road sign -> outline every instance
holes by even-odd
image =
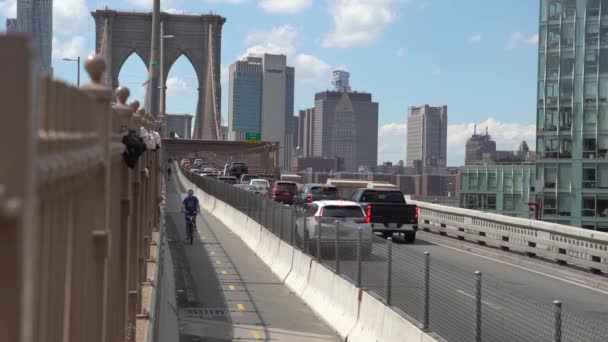
[[[247,143],[256,144],[261,142],[261,133],[246,133],[245,136],[245,142]]]

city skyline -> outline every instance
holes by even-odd
[[[448,128],[448,165],[461,165],[464,161],[464,144],[476,123],[498,133],[494,135],[499,149],[514,149],[521,139],[529,140],[533,149],[535,81],[537,66],[535,51],[535,36],[538,31],[538,3],[520,0],[507,3],[488,4],[484,1],[475,1],[465,9],[454,0],[444,0],[432,3],[415,0],[410,2],[388,1],[372,8],[370,23],[362,23],[351,17],[345,19],[354,25],[346,27],[336,16],[342,1],[333,1],[333,7],[324,2],[313,2],[311,6],[287,13],[260,6],[260,1],[251,0],[237,6],[221,1],[192,3],[181,0],[163,1],[163,7],[176,11],[207,13],[211,10],[228,18],[223,32],[222,63],[224,73],[231,62],[247,53],[268,49],[287,53],[289,64],[301,71],[296,73],[295,109],[305,109],[314,93],[331,88],[331,70],[344,69],[356,75],[350,82],[356,87],[374,93],[380,105],[379,161],[404,159],[405,146],[394,146],[395,138],[405,142],[405,122],[402,118],[408,107],[428,103],[444,103],[451,107],[450,124]],[[64,57],[74,58],[76,54],[85,55],[92,51],[93,25],[89,12],[102,6],[98,2],[77,0],[55,2],[54,65],[56,77],[75,83],[75,65],[60,60]],[[194,113],[196,104],[193,94],[198,86],[186,58],[180,58],[169,74],[167,111]],[[135,57],[128,60],[126,65],[130,71],[121,73],[121,81],[130,87],[135,97],[144,98],[138,86],[145,81],[145,65]],[[145,1],[120,2],[111,0],[106,3],[112,9],[149,10],[151,5]],[[13,0],[0,2],[0,18],[9,17]],[[495,10],[504,13],[505,23],[498,23],[491,19]],[[365,31],[365,41],[352,40],[353,34],[358,29]],[[433,27],[421,26],[431,17],[438,19]],[[365,8],[370,9],[370,0],[356,0]],[[227,119],[227,105],[222,105],[223,119]],[[222,103],[226,103],[227,92],[223,91]],[[228,89],[225,77],[221,86]],[[499,79],[500,83],[484,86]],[[500,92],[488,90],[497,86]]]

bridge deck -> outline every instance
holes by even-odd
[[[275,276],[261,260],[236,236],[218,220],[206,212],[197,219],[198,232],[193,246],[185,243],[184,236],[183,215],[179,211],[179,204],[185,193],[174,177],[167,185],[167,233],[170,255],[174,271],[172,276],[168,270],[165,274],[166,280],[174,277],[179,335],[179,341],[202,341],[218,341],[242,339],[247,340],[300,341],[340,341],[339,337],[323,322]],[[172,309],[167,300],[162,300],[159,336],[171,337],[171,320],[163,320]],[[174,295],[165,293],[166,298]]]

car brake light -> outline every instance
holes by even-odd
[[[322,207],[318,215],[315,215],[315,219],[319,224],[321,221],[321,220],[323,213],[323,209]]]
[[[312,202],[312,195],[308,194],[310,195],[307,195],[306,200],[309,204],[310,203]]]
[[[365,223],[371,223],[372,219],[372,206],[371,204],[367,204],[365,210],[366,208],[365,215]]]
[[[420,208],[416,207],[415,210],[414,218],[417,219],[419,218],[419,209]]]

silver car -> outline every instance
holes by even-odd
[[[266,196],[267,193],[270,187],[270,183],[265,179],[252,179],[249,183],[249,185],[253,186],[257,189],[257,193],[262,194],[260,195]]]
[[[298,246],[303,246],[312,254],[316,254],[316,245],[319,240],[322,253],[335,250],[335,244],[338,233],[341,250],[345,247],[356,252],[358,236],[358,231],[361,230],[361,254],[363,258],[369,257],[372,252],[373,231],[371,225],[367,220],[364,211],[357,203],[349,201],[333,200],[317,201],[304,205],[301,213],[296,222],[296,232],[295,239]],[[356,253],[348,253],[351,255],[356,255]]]

